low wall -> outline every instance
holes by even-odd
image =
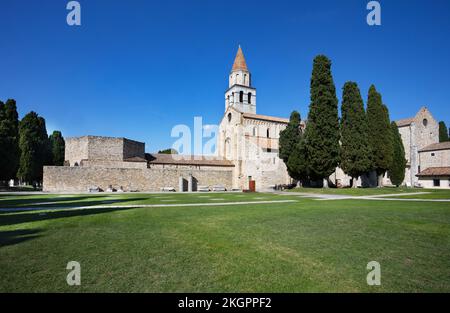
[[[198,168],[178,168],[175,166],[172,168],[147,168],[143,169],[133,168],[111,168],[89,167],[48,166],[44,166],[43,191],[50,192],[86,192],[88,188],[97,186],[105,190],[111,185],[116,189],[122,186],[125,191],[159,191],[163,187],[173,187],[179,192],[179,177],[182,176],[186,183],[191,172],[194,179],[194,191],[196,186],[203,185],[209,186],[218,185],[222,185],[229,190],[232,185],[232,168],[202,167]]]

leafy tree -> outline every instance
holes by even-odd
[[[158,154],[178,154],[178,151],[177,150],[172,148],[167,148],[169,149],[160,150],[159,149]]]
[[[382,178],[384,174],[391,165],[392,163],[393,149],[392,136],[388,110],[386,106],[382,104],[382,99],[381,94],[377,92],[375,86],[372,85],[369,90],[367,106],[368,138],[369,140],[370,154],[372,158],[372,167],[376,172],[378,176],[378,185],[382,186]]]
[[[53,132],[49,137],[49,142],[51,150],[51,164],[56,166],[60,166],[64,165],[65,155],[65,141],[60,131],[53,131]]]
[[[354,182],[353,186],[356,187],[355,180],[361,175],[369,171],[371,167],[370,150],[368,146],[368,129],[366,115],[364,110],[364,106],[360,91],[356,83],[352,82],[346,82],[343,88],[343,98],[341,110],[341,159],[340,166],[346,174],[352,177]]]
[[[19,146],[21,151],[20,160],[20,164],[18,172],[18,176],[23,182],[36,183],[42,181],[43,170],[43,166],[50,163],[48,158],[51,154],[49,141],[46,130],[44,118],[38,116],[38,114],[32,111],[25,116],[19,123],[19,133],[20,137],[19,142]]]
[[[324,186],[327,187],[327,179],[334,171],[339,162],[339,135],[338,101],[331,71],[331,62],[325,55],[319,55],[314,59],[310,90],[311,94],[311,101],[309,109],[308,121],[306,126],[305,135],[305,146],[308,158],[308,171],[312,179],[324,179]]]
[[[0,181],[6,181],[10,179],[15,178],[19,164],[19,153],[18,115],[15,100],[9,99],[4,103],[0,101]]]
[[[439,142],[442,142],[449,141],[449,134],[447,132],[447,127],[444,121],[440,121],[442,122],[439,122]]]
[[[388,171],[391,182],[398,187],[401,185],[405,177],[405,169],[407,162],[405,157],[405,153],[403,143],[397,126],[395,122],[391,122],[391,128],[393,144],[393,160],[390,167]]]

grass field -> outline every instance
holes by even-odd
[[[450,292],[450,202],[381,201],[360,199],[324,201],[294,195],[226,193],[205,193],[183,194],[160,194],[36,195],[0,195],[0,292],[38,291],[69,292],[345,292],[426,292],[439,291]],[[81,265],[81,286],[68,286],[66,282],[66,266],[69,261],[78,261]],[[368,286],[366,282],[367,263],[374,260],[381,264],[381,286]],[[450,199],[450,191],[433,193],[441,198]],[[133,208],[133,205],[154,205],[162,207],[145,207]],[[401,193],[393,188],[389,193]],[[197,207],[196,203],[211,204]],[[246,205],[241,202],[259,202]],[[165,206],[175,204],[192,206]],[[231,202],[228,206],[218,205]]]
[[[416,189],[401,187],[397,188],[395,187],[373,188],[307,188],[302,187],[286,190],[292,192],[297,192],[319,194],[331,194],[336,195],[359,196],[366,196],[375,195],[392,194],[406,193],[419,192],[433,192],[436,190],[426,189]],[[448,191],[446,195],[450,195]]]

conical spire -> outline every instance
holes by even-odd
[[[232,71],[237,71],[239,70],[248,71],[248,70],[244,56],[243,52],[240,46],[240,44],[234,61],[234,63],[232,69]]]

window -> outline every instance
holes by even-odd
[[[267,148],[267,152],[269,153],[273,151],[272,150],[271,148]]]
[[[433,179],[433,186],[436,187],[440,187],[440,180],[438,179]]]
[[[249,91],[248,96],[248,104],[251,104],[251,97],[252,95]]]
[[[253,136],[256,136],[256,127],[254,127],[253,130]]]
[[[435,155],[435,153],[431,153],[431,156],[434,157]]]
[[[423,126],[425,126],[426,127],[428,123],[428,121],[425,117],[425,119],[423,119]]]
[[[232,115],[230,112],[228,115],[228,122],[231,122],[232,116]]]
[[[244,79],[243,83],[245,86],[247,79],[247,74],[244,74]]]
[[[268,139],[270,136],[270,130],[268,127],[267,132],[266,134]]]
[[[243,91],[240,91],[239,98],[239,102],[241,102],[242,104],[243,100]]]

